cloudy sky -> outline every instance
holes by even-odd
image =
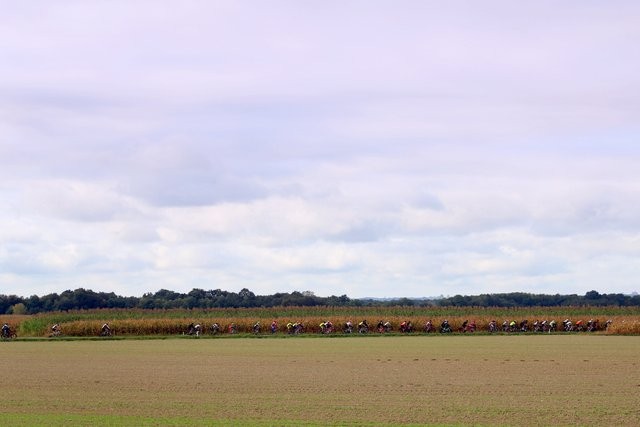
[[[239,290],[246,286],[257,294],[310,290],[321,296],[426,296],[521,291],[540,293],[631,292],[640,290],[640,3],[635,1],[511,2],[347,1],[108,1],[17,2],[0,0],[0,293],[30,296],[82,287],[134,296],[164,288],[184,292],[193,288]]]

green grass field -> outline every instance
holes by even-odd
[[[242,338],[76,341],[17,341],[0,343],[4,364],[1,426],[64,425],[292,425],[550,425],[637,426],[640,421],[640,337],[591,335],[519,336],[385,336],[332,339],[309,338],[255,339]]]

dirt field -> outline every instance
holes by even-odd
[[[554,425],[633,426],[640,425],[640,337],[600,336],[551,336],[434,336],[360,337],[327,339],[303,338],[239,339],[235,338],[101,341],[0,342],[0,353],[5,364],[0,425],[406,425]]]

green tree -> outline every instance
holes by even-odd
[[[17,303],[12,306],[9,310],[10,310],[10,314],[20,315],[24,315],[27,311],[26,307],[24,303]]]

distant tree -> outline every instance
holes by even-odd
[[[240,305],[243,307],[255,307],[256,303],[256,298],[255,294],[248,289],[244,288],[239,292],[238,296],[240,299]]]
[[[591,290],[585,294],[585,298],[589,300],[596,300],[600,298],[601,297],[600,293],[594,290]]]
[[[98,294],[90,290],[88,291],[83,288],[79,288],[72,292],[73,309],[91,309],[98,308],[105,305],[104,303]]]
[[[153,295],[154,299],[168,301],[170,301],[182,298],[184,295],[173,291],[162,289],[161,289]]]
[[[28,314],[35,314],[45,310],[41,300],[37,295],[32,295],[32,296],[28,298],[26,302],[27,310]]]
[[[369,299],[350,299],[347,295],[324,297],[317,296],[311,291],[284,293],[276,293],[272,295],[256,295],[246,287],[237,293],[217,289],[207,291],[195,288],[187,294],[162,289],[155,293],[146,293],[141,297],[122,297],[113,293],[95,292],[89,289],[79,288],[75,290],[66,290],[59,295],[55,293],[42,296],[33,295],[27,299],[13,295],[0,295],[0,313],[9,313],[22,312],[30,314],[49,311],[100,308],[132,308],[157,309],[185,308],[192,309],[201,308],[309,306],[432,306],[485,306],[506,307],[587,305],[594,306],[640,306],[640,295],[602,294],[594,290],[582,295],[554,295],[522,293],[484,294],[472,296],[456,295],[452,297],[428,300],[404,298],[387,300]]]
[[[24,303],[17,303],[10,307],[9,312],[9,314],[19,315],[23,315],[27,313],[27,311],[26,307]]]
[[[16,304],[24,302],[22,298],[14,295],[0,295],[0,313],[8,313],[11,308]]]

